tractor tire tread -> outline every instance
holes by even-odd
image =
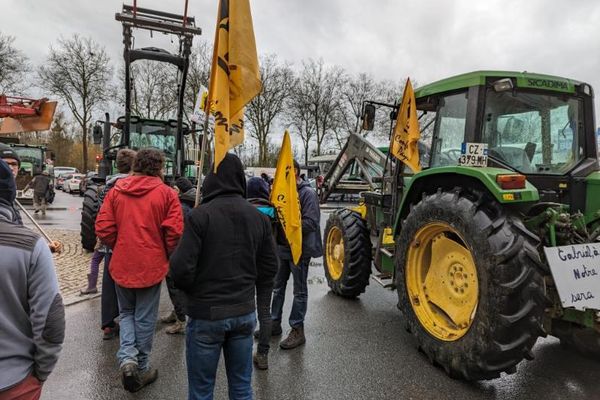
[[[418,345],[427,356],[445,369],[449,376],[468,380],[480,380],[495,379],[503,372],[510,373],[531,349],[539,336],[543,334],[542,322],[545,300],[542,266],[538,251],[539,238],[526,230],[519,219],[507,213],[492,199],[479,192],[465,188],[461,190],[447,191],[440,190],[423,198],[404,221],[398,242],[396,283],[399,301],[398,306],[410,330],[417,339]],[[487,283],[484,289],[485,297],[480,299],[475,318],[469,330],[463,337],[454,342],[443,342],[430,335],[419,323],[407,295],[404,277],[404,263],[411,237],[423,224],[442,215],[467,229],[472,246],[474,256],[479,274],[485,275],[485,280],[480,279],[480,296],[482,283]]]

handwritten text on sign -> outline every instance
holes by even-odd
[[[486,167],[488,159],[488,145],[485,143],[473,143],[468,142],[462,143],[461,150],[461,155],[458,161],[459,165],[463,166]]]
[[[557,247],[545,247],[544,249],[563,307],[573,307],[578,310],[591,309],[595,309],[600,310],[600,244],[579,244]]]

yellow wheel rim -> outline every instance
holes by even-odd
[[[344,265],[344,242],[341,229],[334,225],[329,231],[327,238],[326,253],[327,265],[330,277],[334,280],[339,280],[342,274]]]
[[[471,252],[458,232],[448,224],[440,222],[424,225],[416,234],[408,250],[405,274],[407,291],[413,309],[422,326],[433,336],[443,341],[455,341],[464,336],[470,328],[476,313],[478,302],[478,281],[477,270]]]

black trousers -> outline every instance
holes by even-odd
[[[170,299],[173,305],[176,316],[179,321],[185,321],[186,317],[184,305],[184,293],[180,290],[175,287],[174,282],[169,273],[168,273],[165,278],[167,286]]]
[[[115,321],[119,314],[118,302],[115,287],[115,283],[110,274],[109,270],[109,266],[111,255],[110,253],[106,253],[105,258],[103,274],[101,300],[101,329],[108,327],[112,328],[116,326]]]

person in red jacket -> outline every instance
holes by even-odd
[[[160,151],[153,149],[141,149],[137,154],[134,163],[132,176],[120,179],[106,197],[96,220],[96,232],[99,239],[114,251],[109,268],[115,282],[120,314],[120,348],[117,354],[124,388],[130,392],[134,392],[155,381],[158,376],[158,370],[150,368],[149,360],[157,317],[161,283],[168,271],[169,265],[168,259],[178,243],[183,231],[183,216],[177,193],[162,181],[162,171],[164,164],[164,156]]]

